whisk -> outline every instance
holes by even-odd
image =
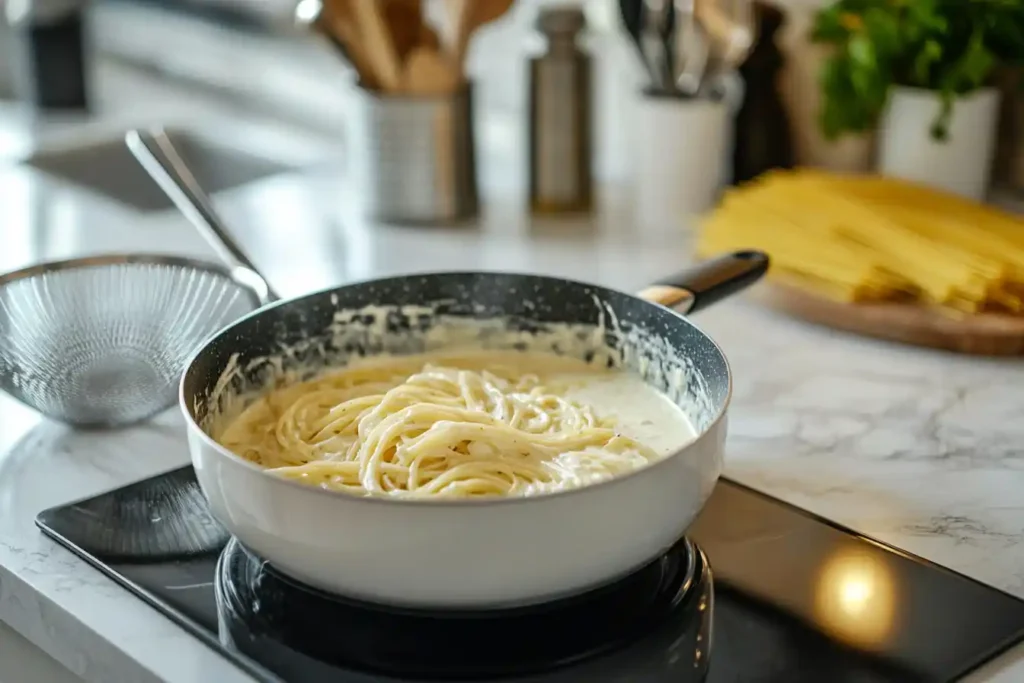
[[[260,275],[242,268],[229,268],[183,257],[129,254],[100,256],[42,264],[0,276],[0,389],[51,418],[79,427],[114,427],[141,421],[165,410],[175,402],[178,382],[189,357],[212,333],[268,302],[269,290]]]

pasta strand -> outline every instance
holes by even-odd
[[[429,362],[414,358],[347,369],[269,393],[251,405],[217,438],[222,445],[278,475],[315,486],[366,496],[431,497],[525,496],[583,486],[618,476],[659,459],[651,448],[617,432],[609,420],[598,417],[590,407],[568,400],[534,374],[527,374],[473,357],[448,357]]]

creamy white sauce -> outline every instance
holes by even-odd
[[[362,362],[363,351],[357,353],[351,349],[371,350],[375,358],[439,353],[443,354],[458,348],[506,352],[513,349],[530,354],[556,354],[563,360],[591,358],[595,367],[611,367],[632,372],[616,380],[629,384],[622,387],[625,400],[636,402],[632,408],[610,400],[611,395],[598,399],[628,424],[626,428],[639,432],[670,453],[694,438],[700,428],[709,423],[716,408],[703,375],[695,369],[694,362],[662,336],[639,327],[621,326],[613,311],[594,294],[594,305],[600,312],[600,324],[540,323],[522,331],[501,318],[470,319],[440,314],[437,309],[446,301],[427,306],[374,306],[336,311],[331,325],[299,342],[281,345],[279,352],[240,361],[238,354],[233,355],[210,392],[192,396],[192,409],[203,430],[215,436],[268,388],[289,385],[322,374],[327,369]],[[390,318],[420,321],[403,331],[392,330],[385,322]],[[671,429],[665,428],[667,412],[671,413]],[[423,318],[430,321],[425,330],[420,329]],[[417,278],[410,278],[408,287],[415,288]]]
[[[662,456],[670,455],[696,439],[697,432],[687,415],[662,393],[644,383],[639,377],[622,371],[609,371],[579,376],[565,395],[571,401],[591,407],[598,416],[615,419],[617,431],[644,444]]]
[[[532,495],[585,486],[638,469],[678,451],[694,440],[697,433],[686,413],[666,396],[634,374],[551,354],[473,350],[464,352],[367,358],[313,380],[280,388],[247,409],[217,439],[252,460],[305,483],[365,495],[379,494],[466,497],[470,495]],[[490,415],[496,432],[466,431],[459,425],[471,424],[442,411],[440,406]],[[550,438],[583,439],[559,452],[529,442],[546,437],[540,434],[559,434]],[[486,463],[503,455],[520,454],[523,458],[502,461],[517,471],[495,476]],[[537,419],[546,419],[552,432],[533,432]],[[333,436],[319,437],[331,419],[338,420]],[[383,409],[388,429],[377,428]],[[416,442],[425,437],[431,443],[424,451]],[[430,488],[435,480],[453,490]],[[632,441],[610,437],[609,430]]]

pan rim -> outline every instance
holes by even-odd
[[[716,431],[726,416],[733,394],[733,374],[728,358],[717,341],[683,314],[629,293],[603,286],[563,277],[510,271],[426,271],[399,275],[358,280],[277,301],[253,311],[223,328],[209,338],[189,358],[179,383],[179,408],[185,417],[187,430],[197,434],[203,445],[221,457],[258,475],[270,478],[294,489],[351,502],[405,507],[454,508],[517,505],[563,498],[598,489],[606,489],[662,467],[700,444]],[[723,362],[727,383],[725,395],[718,410],[705,428],[698,433],[697,437],[679,449],[650,464],[622,475],[585,486],[527,496],[502,496],[462,499],[438,498],[402,498],[386,496],[360,496],[310,485],[275,475],[268,470],[236,454],[219,444],[199,426],[188,408],[185,393],[185,380],[197,360],[215,340],[248,320],[272,309],[309,298],[327,296],[352,287],[405,280],[412,278],[438,276],[482,277],[517,276],[548,280],[594,290],[599,296],[606,295],[626,296],[647,305],[656,307],[688,325],[707,340]]]

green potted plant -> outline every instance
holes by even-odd
[[[979,199],[989,186],[1000,96],[993,83],[999,69],[1024,64],[1024,0],[837,0],[817,13],[812,31],[812,40],[832,47],[820,77],[823,100],[820,123],[827,138],[878,129],[878,166],[882,173],[904,177]]]

